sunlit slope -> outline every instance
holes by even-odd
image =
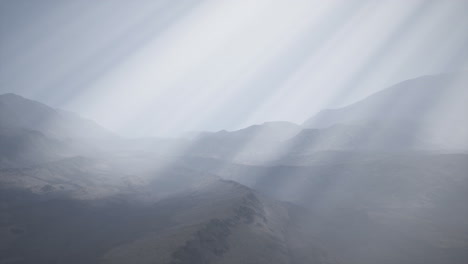
[[[397,136],[403,136],[405,140],[421,141],[439,148],[452,149],[468,149],[468,128],[466,116],[468,112],[468,74],[466,71],[454,73],[420,77],[402,82],[348,106],[341,108],[323,110],[302,125],[307,128],[326,128],[341,124],[354,125],[372,125],[372,131],[363,130],[363,133],[368,133],[369,140],[375,141],[390,136],[392,132],[397,131]]]
[[[308,120],[300,127],[284,122],[267,123],[235,131],[223,131],[215,133],[205,133],[192,139],[190,147],[186,149],[186,154],[228,160],[243,163],[262,163],[294,156],[311,155],[318,151],[400,152],[411,151],[467,152],[468,148],[468,128],[466,114],[468,110],[468,76],[466,72],[454,73],[420,77],[402,82],[383,90],[349,106],[337,109],[324,110]]]

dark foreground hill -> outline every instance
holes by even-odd
[[[38,194],[22,188],[1,188],[2,208],[0,231],[2,235],[0,246],[0,261],[6,263],[196,263],[241,263],[246,261],[252,263],[333,263],[330,256],[316,244],[310,243],[311,238],[299,236],[300,232],[295,225],[297,221],[291,206],[285,203],[273,202],[260,196],[250,189],[235,182],[211,178],[210,180],[193,185],[179,186],[179,192],[163,197],[142,199],[141,193],[128,193],[95,199],[77,199],[66,195],[58,196],[51,195],[54,189],[44,189]]]
[[[449,260],[450,263],[466,263],[468,259],[468,208],[466,204],[468,197],[468,154],[384,153],[331,153],[317,153],[311,157],[299,157],[264,166],[232,164],[221,161],[189,158],[185,162],[190,166],[243,183],[274,199],[291,202],[307,209],[303,211],[307,216],[301,226],[303,231],[308,234],[331,255],[340,260],[340,263],[443,263]]]

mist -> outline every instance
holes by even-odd
[[[94,120],[117,133],[128,136],[172,136],[191,131],[233,130],[264,122],[281,120],[300,123],[322,109],[340,107],[357,101],[377,91],[401,81],[425,75],[466,69],[468,38],[466,13],[468,6],[465,1],[309,1],[295,1],[291,3],[280,1],[142,1],[131,2],[114,0],[109,2],[45,1],[39,3],[22,0],[13,2],[7,1],[1,3],[2,18],[0,51],[2,62],[0,71],[1,93],[12,92],[60,108],[72,111]]]
[[[0,263],[159,263],[178,264],[237,263],[300,264],[304,263],[349,264],[385,263],[468,264],[468,104],[468,1],[404,1],[221,1],[199,0],[163,1],[90,1],[0,1]]]

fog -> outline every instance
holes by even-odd
[[[239,263],[282,264],[322,263],[327,264],[468,264],[468,101],[468,1],[227,1],[122,1],[31,1],[0,1],[0,263],[45,263],[235,264]]]
[[[404,80],[421,76],[466,68],[468,34],[466,30],[468,5],[466,1],[235,1],[52,1],[31,1],[22,0],[1,2],[0,87],[2,93],[11,92],[80,114],[120,134],[130,136],[175,136],[190,131],[232,130],[267,121],[283,120],[300,123],[322,109],[347,105],[379,90]]]

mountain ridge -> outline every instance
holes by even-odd
[[[0,127],[35,130],[52,137],[64,139],[69,138],[117,138],[115,134],[104,128],[92,120],[80,117],[79,115],[69,111],[53,108],[47,105],[34,100],[29,99],[13,93],[9,93],[0,95]]]

